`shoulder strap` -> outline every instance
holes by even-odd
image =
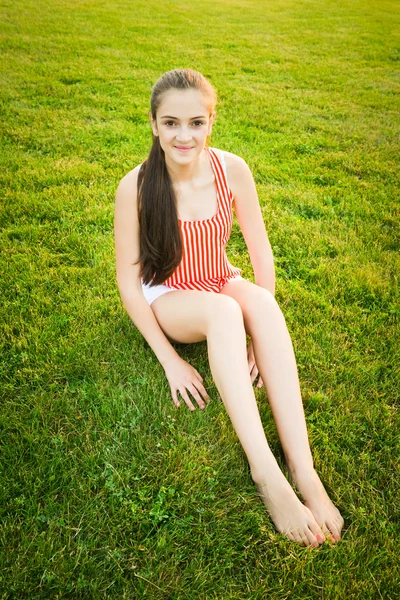
[[[220,161],[225,177],[226,182],[229,188],[229,183],[227,175],[227,171],[225,158],[224,153],[222,150],[216,148],[212,148],[212,149],[217,155]]]
[[[225,176],[225,177],[228,182],[227,175],[226,164],[224,154],[225,153],[221,150],[217,150],[222,166]]]

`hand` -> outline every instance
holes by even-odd
[[[247,348],[247,356],[249,368],[251,379],[252,385],[254,382],[258,375],[259,377],[257,387],[260,388],[264,385],[261,376],[259,373],[258,368],[255,362],[255,359],[253,347],[253,343],[251,341]]]
[[[170,386],[172,398],[176,406],[179,407],[180,403],[177,397],[178,391],[191,411],[195,411],[195,407],[191,401],[187,392],[187,389],[195,399],[200,408],[203,410],[210,399],[202,383],[203,379],[197,371],[188,363],[178,356],[169,360],[163,364],[164,370]]]

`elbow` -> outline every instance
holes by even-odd
[[[121,300],[124,306],[129,305],[136,302],[137,299],[143,297],[143,292],[141,286],[131,285],[129,286],[124,286],[118,285]]]
[[[128,280],[125,278],[118,277],[117,273],[116,279],[116,283],[119,290],[120,295],[123,302],[125,305],[125,298],[129,301],[138,297],[143,296],[142,288],[140,280],[135,280],[131,278]]]

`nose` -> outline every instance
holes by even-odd
[[[181,143],[185,143],[189,142],[192,136],[188,127],[184,125],[181,125],[178,129],[176,133],[176,139]]]

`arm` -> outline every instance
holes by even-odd
[[[115,234],[116,268],[116,277],[123,305],[133,322],[150,346],[163,367],[170,386],[172,398],[176,407],[180,405],[177,395],[178,390],[190,410],[196,410],[188,395],[188,390],[196,400],[200,408],[205,408],[204,400],[209,403],[209,398],[202,383],[202,378],[196,370],[179,356],[163,332],[151,308],[144,297],[140,279],[140,265],[135,263],[140,256],[139,227],[137,211],[137,179],[138,169],[134,169],[121,180],[116,193],[114,230]]]
[[[234,196],[234,206],[236,215],[247,246],[255,277],[256,284],[267,289],[274,295],[275,291],[275,271],[272,251],[263,219],[256,188],[252,174],[247,164],[242,158],[231,153],[225,152],[229,184]]]
[[[116,261],[116,278],[123,305],[135,325],[142,334],[163,366],[169,360],[178,356],[175,350],[161,329],[152,310],[145,299],[142,290],[140,279],[140,264],[134,264],[139,259],[139,225],[137,213],[137,179],[138,169],[136,168],[125,176],[121,181],[116,192],[114,226]]]

